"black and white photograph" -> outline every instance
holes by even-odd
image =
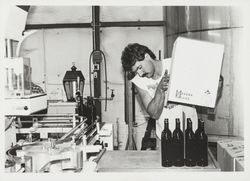
[[[148,174],[152,172],[157,181],[157,174],[170,175],[186,172],[196,174],[208,172],[220,174],[225,173],[246,174],[245,152],[247,115],[247,94],[246,61],[250,61],[246,58],[247,24],[248,15],[246,6],[238,4],[142,4],[138,5],[100,4],[37,4],[11,3],[2,7],[1,46],[1,113],[1,167],[6,175],[22,175],[33,174],[38,175],[70,173],[74,175],[114,173],[116,175],[127,173]]]

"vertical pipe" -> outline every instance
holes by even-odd
[[[9,39],[6,40],[7,44],[7,58],[12,58],[13,57],[11,52],[12,52],[11,48],[12,50],[11,45],[11,40]]]
[[[124,75],[125,85],[125,120],[128,126],[128,137],[125,149],[128,150],[136,150],[136,144],[134,139],[133,130],[133,123],[135,120],[135,101],[133,83],[127,80],[127,75],[126,71]]]
[[[128,94],[127,87],[128,86],[127,81],[127,77],[126,79],[127,75],[127,72],[124,72],[124,114],[125,112],[124,117],[126,125],[128,122],[128,111],[127,104],[128,104],[127,101],[128,103],[127,98],[128,97],[127,94]]]
[[[133,82],[132,85],[132,89],[131,87],[132,91],[132,120],[133,124],[134,124],[136,120],[135,115],[135,86]]]
[[[93,40],[93,50],[100,50],[100,7],[98,6],[93,6],[92,9],[92,22]],[[96,69],[97,77],[98,78],[94,78],[94,97],[101,97],[101,73],[100,71],[101,69],[97,70]],[[101,103],[99,100],[95,100],[96,112],[97,115],[101,117],[100,118],[102,121],[101,108]],[[96,62],[94,59],[95,59],[95,56],[93,56],[93,61]],[[102,63],[97,62],[97,63],[101,68],[100,64]]]
[[[44,89],[46,93],[47,91],[47,66],[46,51],[46,46],[45,39],[46,39],[45,35],[46,37],[45,33],[46,33],[44,29],[42,31],[42,39],[43,51],[43,55],[44,65],[43,70],[44,68],[44,74],[43,76],[44,80],[43,85],[44,83]]]

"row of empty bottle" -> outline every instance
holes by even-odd
[[[180,119],[176,117],[176,125],[173,134],[169,128],[169,124],[168,119],[164,119],[164,129],[161,135],[161,156],[162,166],[167,167],[175,166],[180,167],[185,165],[188,166],[208,166],[208,140],[204,130],[204,121],[198,119],[198,127],[194,134],[192,127],[192,122],[190,118],[187,118],[187,127],[184,134],[180,128]]]

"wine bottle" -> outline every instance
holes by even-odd
[[[164,167],[168,167],[172,166],[172,157],[171,153],[172,145],[172,134],[169,128],[169,124],[168,119],[165,119],[164,122],[164,130],[162,131],[161,138],[161,156],[162,166]]]
[[[195,135],[200,134],[197,132],[200,132],[201,128],[201,119],[198,119],[198,127],[196,131],[195,130]]]
[[[180,119],[178,118],[176,118],[176,127],[174,131],[173,132],[173,151],[172,149],[173,156],[173,165],[179,167],[184,166],[184,137],[183,133],[180,128]]]
[[[194,133],[192,129],[192,122],[190,118],[187,118],[187,127],[185,131],[185,165],[188,166],[194,166],[196,165],[195,156],[195,140]]]
[[[197,150],[196,157],[196,162],[198,166],[207,166],[208,164],[208,138],[204,130],[204,121],[200,120],[200,124],[195,134],[196,150]]]

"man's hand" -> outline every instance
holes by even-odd
[[[163,93],[163,92],[167,91],[168,87],[169,81],[168,71],[166,70],[164,75],[159,83],[158,88],[157,86],[157,91],[159,91]]]
[[[216,100],[216,107],[218,103],[222,96],[223,87],[224,81],[224,79],[222,75],[220,75],[219,83],[218,88]]]

